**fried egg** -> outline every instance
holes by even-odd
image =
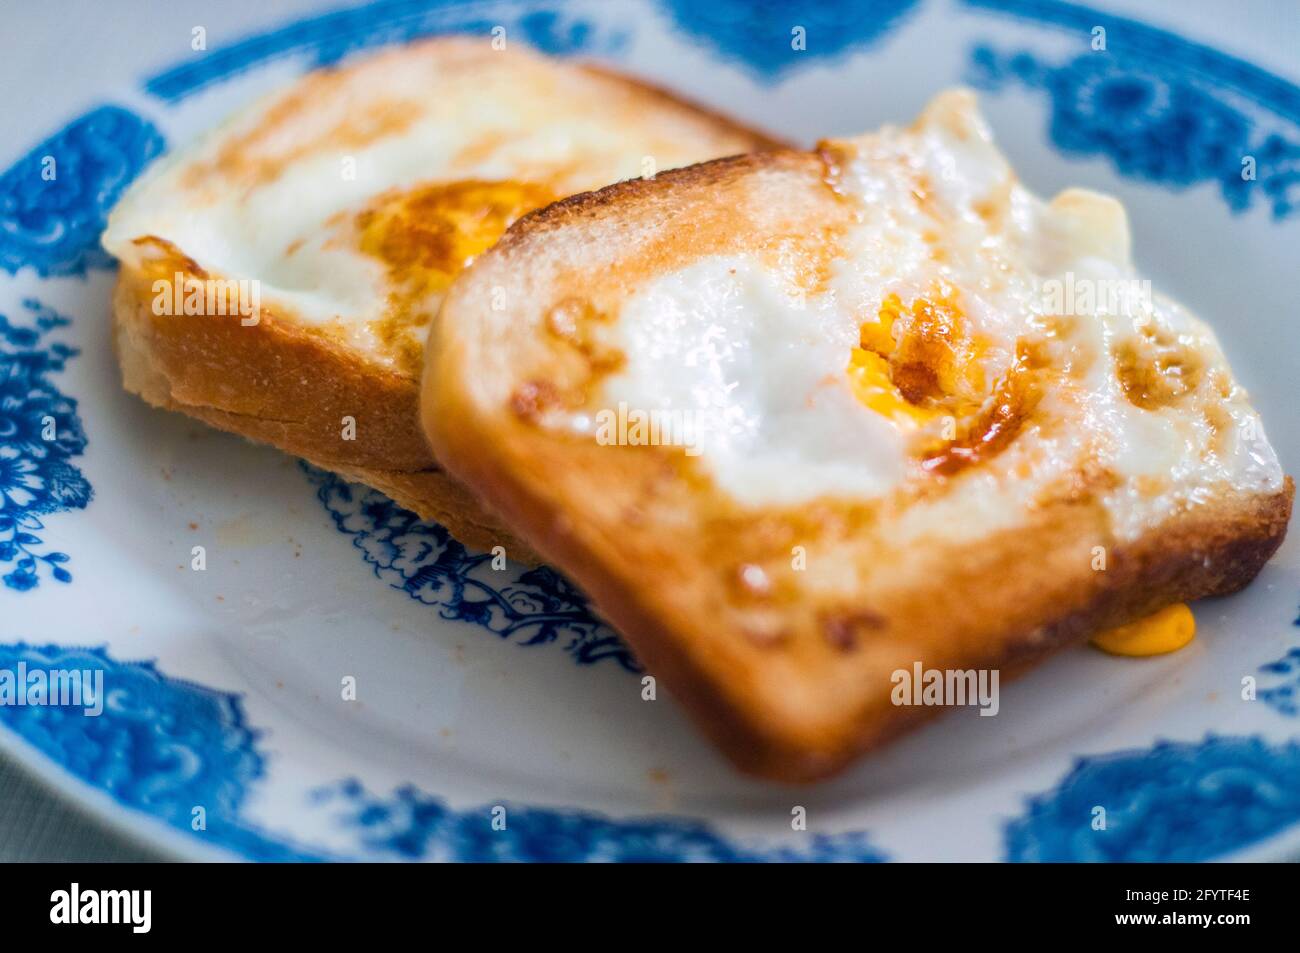
[[[1091,493],[1105,498],[1120,538],[1131,538],[1175,508],[1194,504],[1209,486],[1270,493],[1283,487],[1283,473],[1244,390],[1235,382],[1211,330],[1182,306],[1150,289],[1132,266],[1126,212],[1114,198],[1072,188],[1045,202],[1022,185],[997,149],[970,92],[954,91],[939,96],[912,126],[821,145],[828,183],[852,208],[851,224],[835,240],[825,278],[810,292],[796,264],[749,253],[703,256],[644,282],[627,298],[605,344],[624,356],[616,372],[604,376],[597,404],[645,407],[699,418],[691,464],[733,500],[747,507],[797,506],[825,496],[877,500],[906,493],[915,505],[903,508],[897,525],[904,539],[933,532],[976,538],[1060,493]]]
[[[382,53],[340,68],[319,71],[244,110],[198,143],[162,161],[132,187],[112,215],[102,243],[125,264],[169,279],[175,273],[206,281],[255,278],[259,283],[260,310],[270,319],[291,320],[338,339],[380,366],[416,376],[428,326],[450,281],[522,215],[569,194],[717,156],[749,151],[771,143],[643,84],[604,71],[548,60],[514,44],[496,51],[486,38],[440,38]]]

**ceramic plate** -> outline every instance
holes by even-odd
[[[493,26],[553,54],[609,61],[804,143],[909,119],[936,90],[961,82],[978,88],[996,135],[1024,180],[1041,194],[1077,184],[1117,194],[1129,207],[1140,269],[1214,324],[1290,473],[1300,472],[1300,422],[1296,412],[1300,278],[1300,17],[1291,3],[1163,4],[1084,6],[1046,0],[868,0],[856,3],[391,1],[322,14],[301,3],[156,4],[136,12],[90,4],[23,5],[6,10],[0,234],[0,671],[81,670],[103,673],[103,711],[94,718],[75,706],[0,706],[0,749],[102,819],[175,856],[265,859],[1127,860],[1286,856],[1300,847],[1300,628],[1300,547],[1294,537],[1244,594],[1196,605],[1198,640],[1176,655],[1131,661],[1081,647],[1003,689],[997,718],[958,710],[822,786],[791,788],[741,778],[699,737],[670,699],[644,700],[637,662],[566,579],[547,569],[500,568],[376,493],[172,414],[152,410],[120,389],[108,331],[112,265],[96,244],[108,209],[148,161],[299,72],[417,36],[454,31],[489,40]]]

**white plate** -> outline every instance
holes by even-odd
[[[1287,2],[1239,4],[1226,27],[1208,4],[1141,4],[1143,23],[1050,0],[893,0],[786,7],[729,0],[608,3],[396,1],[302,20],[304,4],[159,5],[140,23],[100,4],[9,9],[0,201],[0,553],[0,666],[103,670],[107,707],[95,718],[74,707],[0,706],[0,748],[104,819],[175,855],[261,858],[1180,859],[1283,855],[1300,845],[1299,635],[1300,547],[1291,541],[1243,595],[1197,605],[1198,641],[1176,655],[1133,661],[1077,649],[1003,690],[998,718],[955,712],[821,787],[789,788],[741,778],[699,738],[670,700],[644,701],[633,661],[563,579],[547,571],[496,570],[380,496],[177,416],[151,410],[119,389],[107,331],[111,268],[95,243],[107,209],[148,158],[299,71],[381,43],[442,31],[506,34],[553,52],[605,58],[803,142],[910,118],[935,90],[962,81],[983,87],[985,111],[1022,177],[1042,194],[1076,183],[1118,194],[1130,209],[1139,263],[1157,282],[1215,324],[1290,473],[1298,467],[1296,302],[1300,299],[1300,18]],[[46,416],[55,418],[59,441],[38,439]],[[206,571],[191,570],[193,546],[205,547]],[[1090,49],[1094,26],[1105,28],[1106,50]]]

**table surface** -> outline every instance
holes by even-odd
[[[102,826],[65,802],[54,792],[32,779],[20,768],[0,755],[0,862],[62,862],[71,861],[94,862],[143,862],[163,859]]]

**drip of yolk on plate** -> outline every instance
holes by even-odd
[[[1186,603],[1176,603],[1138,621],[1100,633],[1091,640],[1092,645],[1110,654],[1133,657],[1145,657],[1166,654],[1179,650],[1192,642],[1195,636],[1195,617]]]

